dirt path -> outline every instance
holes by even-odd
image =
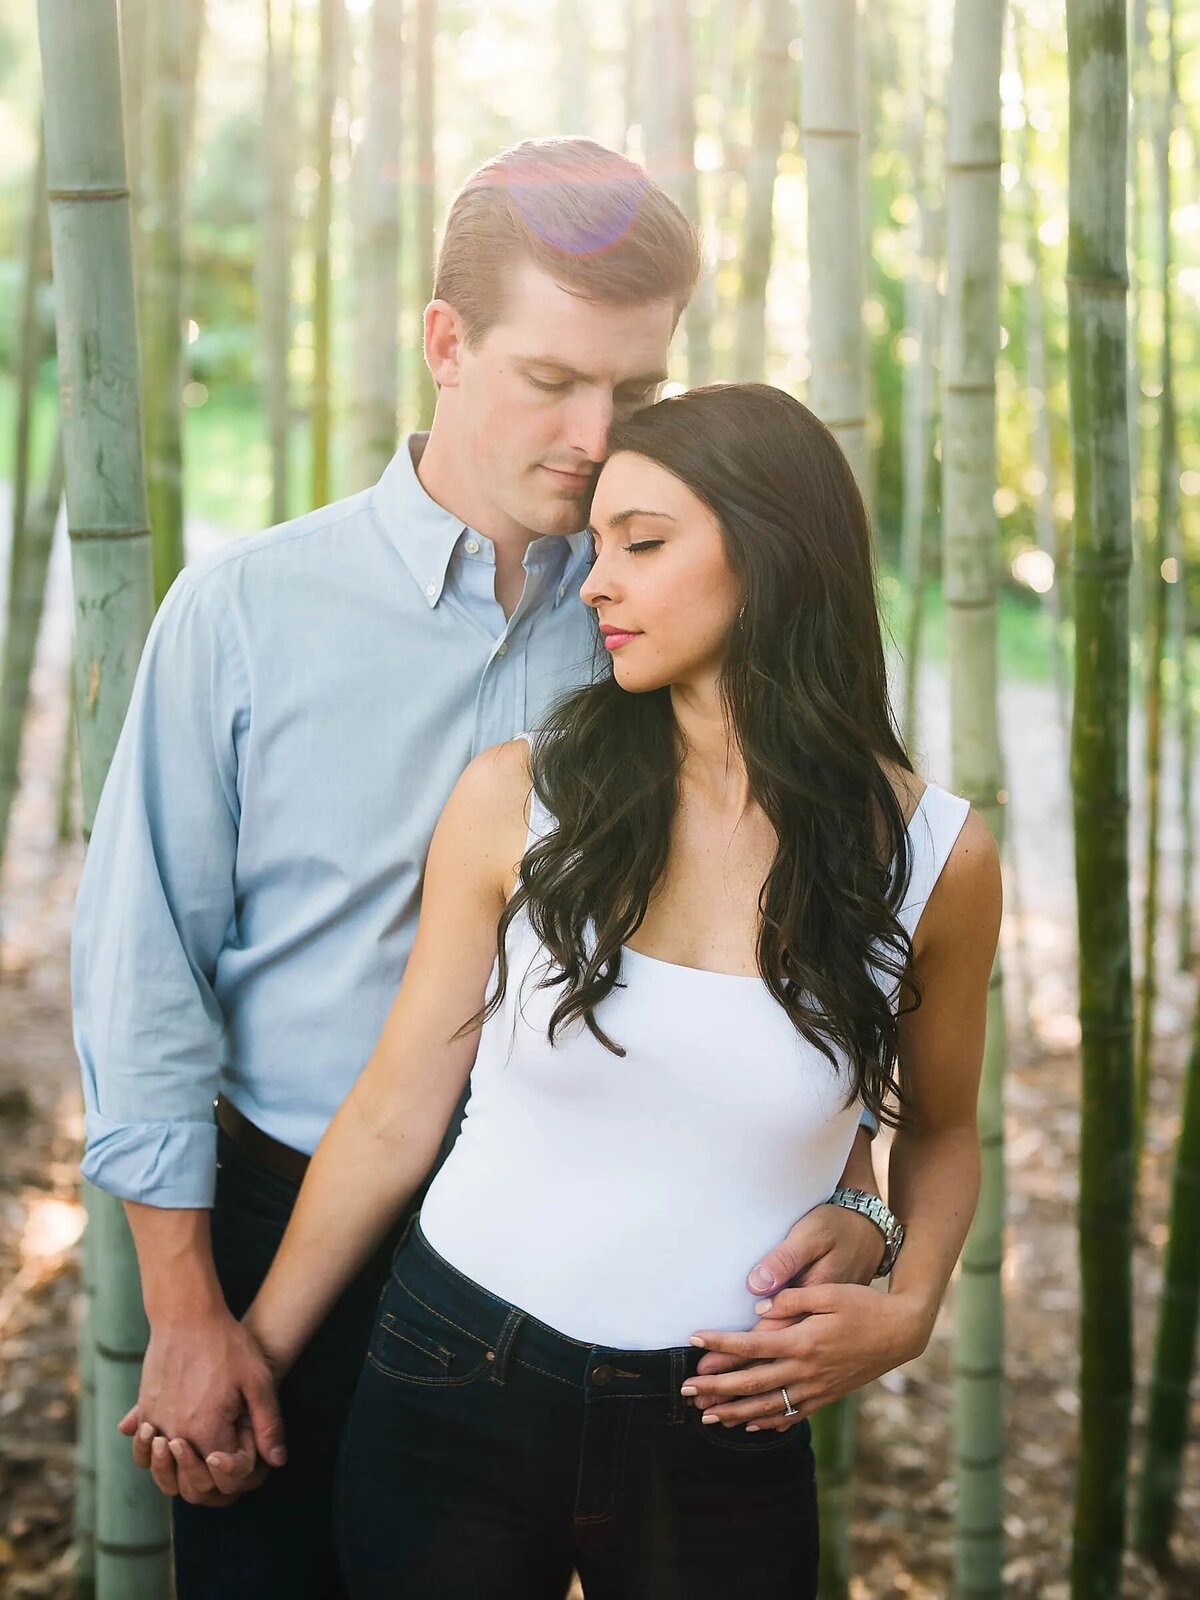
[[[82,852],[56,840],[57,779],[65,727],[64,687],[69,635],[65,560],[56,559],[53,603],[37,674],[22,794],[14,815],[0,947],[0,1594],[65,1600],[69,1592],[75,1329],[78,1308],[77,1167],[81,1120],[68,1010],[68,919]],[[1010,1047],[1006,1105],[1009,1217],[1005,1265],[1009,1439],[1007,1480],[1008,1592],[1016,1600],[1066,1600],[1076,1416],[1077,1259],[1075,1210],[1079,1109],[1073,889],[1065,758],[1052,695],[1044,688],[1009,685],[1003,707],[1011,795],[1003,945]],[[955,1290],[953,1285],[926,1355],[864,1392],[854,1522],[855,1600],[932,1600],[952,1593],[953,1540],[950,1420]],[[1173,933],[1163,938],[1159,1046],[1136,1263],[1137,1372],[1148,1371],[1159,1290],[1171,1153],[1176,1136],[1192,982],[1173,972]],[[1175,1551],[1182,1565],[1168,1582],[1130,1556],[1125,1591],[1130,1600],[1182,1599],[1200,1592],[1200,1409],[1194,1407]],[[923,728],[917,764],[927,775],[948,785],[945,683],[930,673],[922,690]],[[1165,830],[1162,882],[1177,895],[1181,837],[1174,823]],[[1139,1390],[1135,1419],[1135,1461],[1140,1447],[1143,1395]],[[1139,839],[1141,794],[1135,792],[1135,841]],[[1165,791],[1173,799],[1177,784],[1169,767]]]

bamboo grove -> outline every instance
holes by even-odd
[[[992,974],[980,1124],[981,1199],[947,1305],[954,1322],[952,1406],[945,1419],[953,1494],[953,1594],[976,1600],[1012,1593],[1007,1316],[1015,1225],[1007,1213],[1006,1088],[1025,949],[1009,809],[1039,807],[1008,775],[1004,661],[1018,634],[1041,640],[1074,836],[1076,1031],[1071,1061],[1078,1112],[1077,1427],[1060,1420],[1074,1516],[1062,1536],[1071,1600],[1116,1600],[1131,1550],[1165,1569],[1180,1519],[1200,1291],[1200,1007],[1166,1045],[1162,995],[1196,973],[1194,719],[1200,696],[1200,378],[1200,4],[1186,0],[1065,0],[891,0],[870,9],[851,0],[629,0],[605,9],[562,0],[456,7],[420,0],[21,0],[12,36],[13,104],[29,108],[21,161],[0,175],[0,419],[11,491],[0,685],[0,864],[15,798],[53,540],[64,491],[74,593],[73,717],[64,720],[63,802],[70,816],[76,736],[85,838],[155,606],[197,542],[274,523],[376,480],[403,430],[428,422],[436,397],[421,355],[421,311],[431,294],[438,216],[466,171],[504,143],[559,132],[588,134],[641,160],[704,232],[707,273],[673,347],[673,384],[761,378],[800,393],[836,432],[871,508],[895,668],[894,701],[906,741],[922,748],[920,673],[931,651],[945,662],[951,786],[983,813],[1003,850],[1012,927]],[[133,1470],[114,1423],[132,1401],[146,1333],[133,1254],[119,1204],[90,1191],[78,1387],[77,1592],[111,1600],[166,1597],[169,1525],[158,1492]],[[822,1595],[851,1594],[862,1407],[857,1393],[813,1418],[821,1495]],[[1138,1313],[1132,1269],[1137,1241],[1152,1231],[1161,1255],[1155,1304]],[[1143,1177],[1166,1127],[1169,1205],[1151,1213]],[[1134,1366],[1135,1313],[1153,1318],[1152,1355]]]

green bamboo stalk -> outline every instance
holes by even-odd
[[[1067,588],[1053,506],[1054,463],[1043,285],[1044,264],[1039,229],[1041,219],[1036,181],[1037,147],[1036,135],[1027,110],[1019,140],[1020,195],[1023,231],[1028,268],[1025,302],[1028,397],[1036,393],[1038,401],[1029,403],[1033,461],[1043,482],[1034,497],[1033,518],[1038,547],[1054,561],[1054,579],[1046,598],[1050,630],[1053,677],[1064,752],[1069,748],[1071,718],[1067,654]],[[1014,11],[1013,44],[1018,75],[1023,85],[1028,85],[1027,14],[1025,7]]]
[[[73,803],[76,781],[77,751],[76,720],[73,698],[69,693],[65,722],[62,758],[59,775],[57,833],[59,844],[68,844],[74,836],[74,807]],[[71,666],[69,681],[73,682],[75,669]]]
[[[941,298],[938,287],[938,271],[943,251],[941,200],[934,192],[931,128],[936,102],[929,76],[941,69],[933,63],[933,34],[924,0],[919,0],[916,17],[918,33],[911,55],[916,80],[908,86],[910,103],[905,135],[912,189],[918,205],[918,222],[910,268],[905,285],[905,328],[916,337],[916,356],[904,366],[902,394],[902,512],[900,561],[903,593],[901,727],[906,748],[915,749],[918,737],[918,692],[924,625],[924,583],[926,575],[926,529],[937,387],[934,378],[934,355],[940,331]]]
[[[15,370],[17,382],[17,410],[14,457],[13,495],[10,554],[10,568],[14,573],[24,531],[28,498],[33,407],[40,350],[38,331],[37,304],[41,260],[46,238],[45,173],[44,132],[40,129],[33,171],[21,260],[22,272],[15,344]]]
[[[395,88],[402,80],[401,0],[376,0],[373,10],[369,58],[369,95],[364,138],[359,151],[356,178],[356,262],[358,273],[356,304],[354,383],[349,409],[352,492],[376,482],[396,449],[399,393],[398,274],[400,259],[400,167],[403,103]]]
[[[810,287],[809,339],[811,360],[810,405],[836,436],[862,487],[867,483],[865,345],[862,315],[864,275],[860,199],[861,148],[856,7],[845,0],[803,0],[802,137],[807,174]]]
[[[45,571],[53,525],[29,509],[30,444],[40,347],[37,319],[37,297],[46,232],[44,133],[40,132],[22,252],[22,279],[16,333],[17,412],[6,619],[0,665],[0,881],[2,877],[11,807],[18,788],[20,751],[32,664],[41,613]]]
[[[131,191],[131,218],[135,266],[140,256],[140,212],[142,197],[143,118],[151,5],[149,0],[119,0],[119,18],[122,98],[128,183]]]
[[[999,345],[1000,183],[1000,83],[1004,20],[1004,0],[956,0],[949,85],[946,194],[947,280],[942,409],[943,461],[943,581],[945,594],[953,783],[982,812],[1002,851],[1005,837],[1004,770],[1000,743],[997,683],[997,599],[999,583],[999,534],[994,507],[996,476],[995,368]],[[957,1514],[955,1546],[956,1593],[967,1600],[992,1600],[1004,1592],[1004,1303],[1001,1279],[1004,1222],[1003,1091],[1006,1053],[1001,961],[998,954],[991,973],[979,1118],[982,1165],[979,1204],[963,1250],[956,1304],[957,1326],[953,1420]]]
[[[744,381],[764,381],[767,364],[766,295],[772,262],[774,234],[773,207],[776,177],[786,123],[794,94],[794,72],[789,52],[794,16],[791,0],[761,0],[761,23],[752,94],[752,133],[747,165],[734,365],[737,377]]]
[[[556,11],[558,38],[559,131],[564,134],[588,135],[591,124],[590,99],[590,50],[588,9],[582,0],[558,0]]]
[[[1190,1385],[1195,1364],[1197,1327],[1200,1316],[1200,997],[1195,1010],[1191,1049],[1185,1079],[1181,1130],[1175,1152],[1168,1237],[1153,1368],[1149,1390],[1144,1450],[1134,1520],[1133,1544],[1136,1549],[1160,1565],[1168,1561],[1170,1537],[1176,1520],[1183,1458],[1188,1439]]]
[[[92,1600],[96,1593],[96,1463],[97,1457],[95,1371],[95,1252],[85,1235],[82,1253],[82,1283],[83,1309],[79,1332],[79,1390],[77,1435],[75,1449],[75,1497],[73,1509],[73,1540],[76,1554],[73,1578],[74,1600]],[[68,716],[68,726],[74,728],[74,714]]]
[[[1082,1090],[1079,1213],[1080,1279],[1080,1415],[1074,1498],[1071,1580],[1073,1600],[1118,1600],[1121,1588],[1132,1391],[1133,1060],[1128,841],[1129,577],[1131,554],[1130,439],[1127,411],[1127,271],[1126,238],[1127,44],[1122,0],[1066,0],[1070,118],[1068,280],[1069,358],[1075,533],[1075,664],[1071,762],[1079,953]]]
[[[818,1473],[820,1558],[818,1584],[818,1600],[843,1600],[849,1595],[852,1566],[851,1527],[855,1462],[860,1408],[856,1391],[809,1414],[814,1454]]]
[[[279,523],[287,519],[290,445],[289,351],[291,340],[291,280],[293,229],[292,202],[295,150],[294,65],[294,28],[290,25],[284,0],[264,0],[266,39],[266,113],[263,130],[266,176],[262,222],[263,248],[259,265],[259,288],[262,310],[262,370],[271,462],[270,522]]]
[[[141,457],[131,239],[122,124],[117,20],[114,0],[38,0],[39,28],[45,97],[46,152],[68,514],[76,607],[76,697],[86,835],[125,714],[141,649],[153,612],[152,575]],[[146,1474],[134,1467],[128,1443],[116,1425],[136,1399],[147,1330],[132,1243],[120,1201],[85,1185],[94,1281],[95,1434],[97,1453],[95,1567],[97,1600],[162,1600],[169,1583],[168,1505]]]
[[[46,580],[56,522],[63,491],[63,460],[61,430],[54,446],[48,482],[40,502],[25,513],[18,543],[16,528],[11,552],[7,623],[0,660],[0,874],[5,857],[11,809],[19,787],[20,754],[28,704],[30,683],[43,611]]]
[[[1186,545],[1179,525],[1176,557],[1178,565],[1175,593],[1174,653],[1177,673],[1178,697],[1176,705],[1177,736],[1180,753],[1180,812],[1183,840],[1181,855],[1181,883],[1176,952],[1177,970],[1189,972],[1193,959],[1193,886],[1196,828],[1193,774],[1195,755],[1195,719],[1193,705],[1193,679],[1189,650],[1190,618]]]
[[[1173,0],[1165,0],[1167,56],[1161,115],[1154,139],[1154,162],[1158,194],[1159,258],[1162,305],[1161,388],[1159,401],[1157,512],[1144,563],[1148,602],[1143,681],[1145,719],[1146,821],[1146,876],[1141,936],[1142,970],[1137,999],[1135,1047],[1135,1197],[1149,1103],[1157,977],[1156,938],[1159,913],[1159,842],[1162,782],[1163,672],[1168,630],[1168,586],[1163,569],[1173,541],[1178,499],[1178,465],[1172,318],[1172,187],[1169,148],[1177,94],[1174,36]]]
[[[436,64],[437,0],[416,0],[414,117],[415,121],[414,157],[415,163],[415,258],[417,278],[417,302],[422,315],[433,294],[436,249],[435,230],[436,183],[437,176],[435,142],[436,114]],[[417,390],[417,414],[419,426],[427,428],[432,421],[436,400],[436,384],[423,357],[423,332],[418,335]]]
[[[160,0],[150,9],[145,94],[143,172],[143,245],[138,309],[142,364],[144,449],[156,603],[160,601],[183,565],[182,436],[182,390],[184,378],[183,313],[183,159],[186,104],[184,11],[189,0]]]
[[[329,467],[331,412],[331,237],[333,206],[333,123],[344,23],[344,0],[321,0],[315,130],[317,186],[313,217],[313,279],[312,302],[313,351],[312,408],[312,476],[311,497],[314,507],[326,504],[330,495]]]
[[[856,5],[845,0],[805,0],[802,17],[802,136],[807,173],[810,288],[810,405],[836,435],[865,493],[867,469],[865,442],[866,357],[862,318],[864,270],[861,235],[859,68]],[[843,1600],[849,1591],[853,1467],[859,1408],[857,1393],[814,1412],[811,1420],[819,1486],[822,1600]]]
[[[673,198],[696,228],[701,226],[701,197],[694,155],[696,132],[692,23],[688,0],[651,0],[646,23],[643,66],[646,76],[641,87],[645,165],[650,176]],[[698,386],[710,381],[712,366],[711,336],[713,316],[711,275],[705,273],[683,318],[689,386]]]

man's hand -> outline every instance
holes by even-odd
[[[705,1425],[752,1425],[756,1430],[790,1428],[812,1413],[922,1353],[930,1335],[925,1306],[893,1292],[884,1294],[856,1284],[830,1284],[785,1290],[773,1298],[770,1314],[751,1332],[703,1331],[692,1338],[728,1364],[722,1375],[695,1375],[680,1390],[704,1412]],[[786,1385],[796,1416],[786,1416],[781,1389]]]
[[[163,1493],[177,1493],[193,1504],[222,1504],[262,1482],[267,1466],[281,1466],[287,1461],[282,1425],[271,1367],[247,1329],[224,1308],[200,1318],[152,1322],[137,1404],[117,1426],[133,1442],[134,1463],[149,1470]]]
[[[747,1276],[748,1287],[758,1295],[777,1295],[778,1291],[792,1284],[810,1287],[825,1284],[869,1284],[883,1259],[885,1243],[881,1229],[868,1217],[846,1207],[825,1203],[814,1207],[795,1224],[782,1243],[763,1257]],[[699,1363],[698,1374],[706,1376],[730,1372],[747,1364],[746,1358],[711,1347]],[[779,1328],[781,1313],[772,1307],[773,1326]],[[807,1312],[791,1313],[792,1322],[800,1320]]]

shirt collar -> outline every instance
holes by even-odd
[[[372,492],[372,503],[386,533],[416,581],[431,610],[438,604],[446,583],[452,557],[462,536],[470,531],[459,518],[431,498],[420,481],[413,458],[414,449],[418,458],[428,438],[428,432],[406,435]],[[583,530],[566,537],[562,573],[553,603],[555,607],[577,589],[590,551],[590,536]]]

